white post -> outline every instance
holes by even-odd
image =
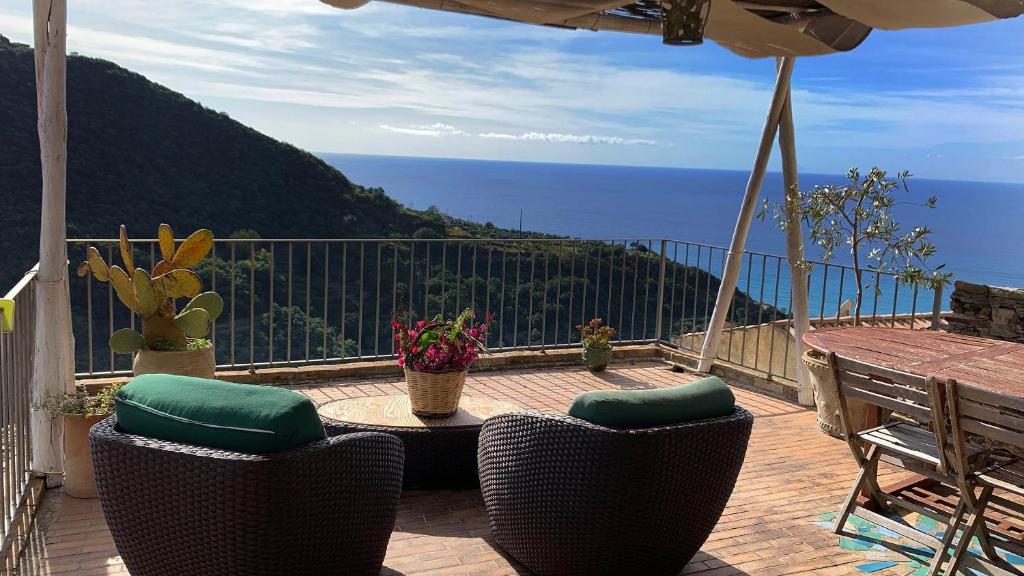
[[[744,253],[746,240],[778,128],[784,105],[788,99],[789,87],[794,64],[793,57],[784,57],[779,68],[772,100],[767,116],[753,167],[747,186],[732,238],[714,310],[704,340],[697,369],[701,372],[709,372],[717,354],[720,338],[736,287]]]
[[[66,0],[34,0],[34,29],[38,127],[42,173],[42,199],[39,268],[37,279],[36,337],[33,368],[33,405],[37,405],[49,394],[56,394],[74,390],[73,346],[68,282],[65,211],[67,123],[66,104]],[[46,475],[48,485],[59,484],[63,470],[63,422],[60,418],[53,419],[45,410],[34,410],[32,416],[32,467],[36,473]]]
[[[798,403],[807,406],[814,406],[814,396],[806,366],[801,361],[803,350],[802,336],[810,329],[808,307],[808,297],[807,276],[800,264],[804,258],[802,222],[797,207],[787,210],[786,237],[786,247],[791,279],[790,287],[793,322],[795,364],[798,387]],[[779,142],[785,187],[784,200],[788,200],[788,193],[799,190],[799,184],[791,90],[787,88],[786,102],[783,107],[779,127]],[[780,58],[778,64],[781,69],[782,63]]]

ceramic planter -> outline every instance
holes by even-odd
[[[137,353],[133,363],[133,371],[136,376],[144,374],[170,374],[212,379],[215,372],[215,359],[213,347],[209,346],[198,350],[176,351],[163,351],[141,350]]]
[[[822,432],[835,437],[842,437],[841,424],[838,414],[839,407],[838,394],[838,389],[832,370],[824,356],[813,350],[804,351],[802,361],[808,369],[814,394],[817,411],[817,423]],[[869,419],[874,409],[869,405],[857,399],[847,398],[847,405],[852,427],[856,432],[869,428]]]
[[[107,416],[86,416],[64,415],[64,491],[69,497],[85,499],[97,497],[95,479],[89,443],[89,430],[96,423],[102,420]]]
[[[608,347],[596,348],[584,346],[582,353],[582,358],[584,366],[591,372],[599,372],[606,369],[612,357],[612,347]]]

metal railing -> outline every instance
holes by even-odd
[[[0,457],[2,464],[0,475],[0,496],[3,506],[3,531],[0,541],[4,541],[10,532],[15,513],[23,498],[31,473],[31,450],[30,429],[32,393],[32,376],[35,341],[35,330],[36,268],[24,276],[0,301],[4,317],[0,324],[0,403]]]
[[[234,369],[323,364],[394,357],[391,322],[397,312],[415,319],[454,315],[466,307],[493,316],[487,344],[491,350],[537,350],[578,346],[577,325],[598,316],[618,331],[614,340],[620,344],[660,343],[681,349],[699,350],[713,308],[726,255],[724,247],[665,239],[235,239],[217,240],[209,257],[196,268],[206,287],[223,295],[227,306],[211,332],[219,369]],[[790,317],[789,268],[783,257],[748,251],[729,317],[729,333],[723,340],[722,359],[775,377],[794,378],[784,333],[776,334]],[[79,277],[71,285],[79,377],[96,377],[130,373],[130,357],[114,355],[105,342],[110,333],[125,326],[137,327],[137,319],[120,305],[110,285]],[[844,266],[817,264],[811,272],[811,311],[825,321],[851,293],[852,270]],[[870,300],[872,315],[890,314],[895,322],[898,308],[917,310],[917,293],[910,304],[896,286],[891,302],[885,288],[895,280],[879,277],[883,295]],[[84,258],[86,246],[95,245],[110,262],[117,258],[116,240],[70,240],[71,259]],[[136,265],[160,260],[156,240],[133,241]]]

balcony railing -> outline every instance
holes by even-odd
[[[30,434],[33,358],[35,344],[35,321],[36,273],[34,269],[22,278],[0,301],[0,305],[3,309],[0,320],[0,460],[2,467],[0,474],[0,495],[2,499],[3,519],[1,541],[6,542],[16,511],[22,500],[30,477],[31,465]]]
[[[217,240],[213,251],[197,270],[206,287],[223,295],[227,306],[211,333],[219,369],[253,369],[391,358],[394,352],[390,322],[397,312],[415,319],[454,314],[465,308],[494,315],[487,345],[493,350],[538,350],[576,346],[580,338],[575,326],[597,316],[617,330],[617,344],[657,344],[698,352],[714,305],[727,249],[706,244],[660,239],[233,239]],[[790,317],[789,266],[784,257],[747,251],[718,358],[773,377],[795,379],[787,321]],[[113,355],[106,343],[111,332],[126,326],[137,327],[138,319],[121,306],[110,286],[88,278],[73,278],[71,292],[77,348],[76,370],[80,378],[130,374],[130,357]],[[903,323],[903,317],[930,319],[935,298],[931,291],[902,289],[893,277],[872,273],[869,281],[874,287],[866,298],[863,313],[878,322]],[[841,265],[816,263],[809,274],[809,309],[820,325],[837,316],[842,303],[854,297],[853,269]],[[93,244],[112,262],[117,254],[116,239],[69,240],[71,260],[83,259],[86,247]],[[156,240],[133,241],[136,264],[154,263],[160,258]]]

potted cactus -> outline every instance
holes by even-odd
[[[120,227],[120,252],[124,267],[107,264],[94,246],[87,248],[87,260],[79,266],[79,275],[92,274],[99,282],[110,282],[119,300],[141,319],[141,334],[132,328],[123,328],[113,333],[109,342],[112,351],[121,354],[134,354],[133,371],[136,375],[150,373],[165,373],[212,378],[216,369],[213,345],[206,339],[212,323],[222,312],[224,305],[222,298],[214,292],[202,292],[202,283],[198,275],[190,269],[203,260],[213,247],[213,232],[205,229],[198,230],[177,246],[171,227],[161,223],[158,233],[159,247],[162,258],[149,272],[135,265],[125,226]],[[179,311],[175,303],[181,298],[190,298],[189,302]]]

